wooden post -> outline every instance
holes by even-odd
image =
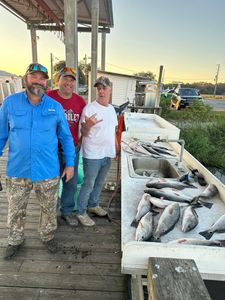
[[[184,259],[176,259],[166,258],[150,257],[148,265],[148,284],[149,300],[178,300],[182,299],[189,300],[209,300],[211,299],[208,292],[206,287],[202,279],[194,260]]]

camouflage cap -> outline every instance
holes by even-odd
[[[109,86],[109,87],[111,86],[111,82],[110,82],[109,78],[102,76],[100,76],[100,77],[96,79],[96,81],[94,85],[94,87],[97,87],[98,84],[100,84],[104,86],[105,87]]]

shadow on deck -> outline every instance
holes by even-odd
[[[5,172],[6,156],[0,158],[0,168],[1,180],[3,184],[3,190],[0,194],[0,279],[0,299],[24,299],[54,299],[103,300],[123,300],[127,299],[127,280],[126,276],[122,275],[120,270],[121,266],[120,225],[110,221],[106,218],[94,218],[96,226],[89,228],[80,225],[74,228],[67,226],[63,220],[59,217],[56,238],[60,246],[58,254],[49,254],[43,245],[39,237],[37,230],[39,215],[39,205],[34,193],[31,193],[27,211],[27,219],[25,233],[26,238],[25,243],[16,257],[10,261],[5,261],[2,259],[7,242],[7,231],[6,227],[7,211],[8,204],[7,203],[5,189]],[[112,216],[120,222],[120,195],[119,191],[116,195],[111,208]],[[101,195],[101,203],[105,208],[112,195],[112,191],[103,191]],[[116,163],[113,162],[107,181],[116,181]]]

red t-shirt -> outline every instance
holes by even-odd
[[[69,99],[65,99],[61,97],[58,93],[58,89],[56,90],[47,91],[47,95],[49,96],[58,102],[63,106],[66,118],[68,122],[69,126],[74,142],[76,146],[78,142],[78,133],[79,123],[82,111],[86,104],[85,100],[80,96],[74,93],[73,93],[71,98]]]

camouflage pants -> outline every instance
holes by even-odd
[[[56,210],[58,197],[59,177],[56,177],[52,179],[37,182],[33,182],[29,179],[25,179],[12,177],[6,177],[6,191],[9,205],[8,210],[8,215],[7,224],[9,231],[8,240],[8,244],[15,245],[21,244],[24,239],[24,230],[26,218],[26,210],[31,190],[34,189],[35,192],[40,204],[40,213],[39,226],[38,230],[40,234],[42,241],[48,241],[54,238],[54,232],[57,227],[57,214]]]

